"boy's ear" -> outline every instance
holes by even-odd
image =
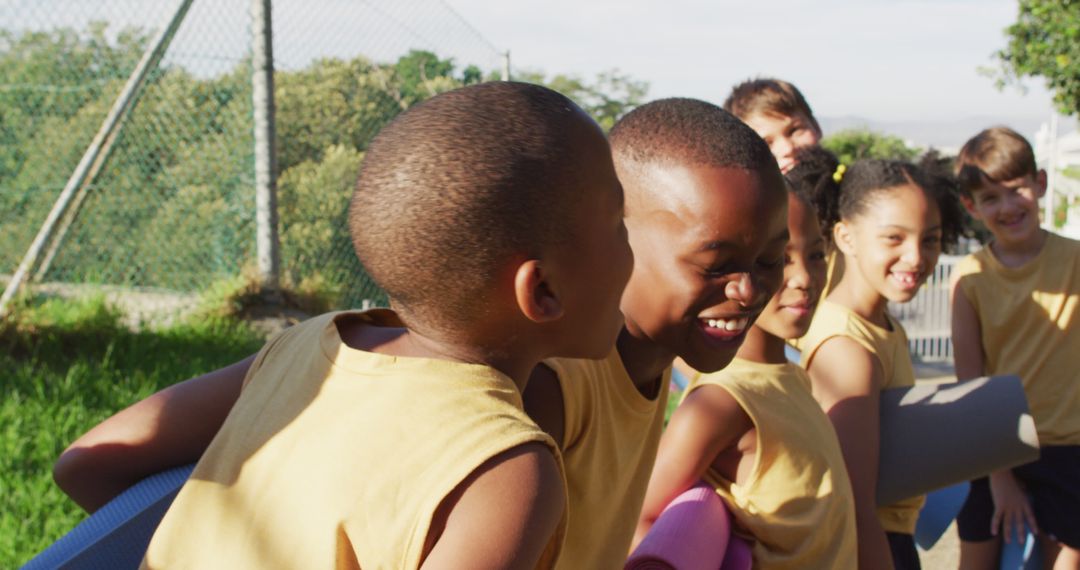
[[[551,287],[543,267],[538,260],[530,259],[519,265],[515,273],[514,284],[516,302],[522,313],[529,319],[538,323],[550,322],[561,318],[564,311],[560,300]]]
[[[1035,176],[1036,188],[1035,188],[1037,197],[1041,198],[1044,196],[1047,189],[1047,174],[1044,169],[1040,169]]]
[[[959,197],[961,203],[970,216],[975,219],[981,221],[980,215],[975,206],[975,202],[973,197],[968,195],[960,194]]]
[[[833,228],[833,241],[840,250],[845,255],[854,257],[854,248],[852,230],[844,221],[838,221]]]

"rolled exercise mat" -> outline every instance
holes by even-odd
[[[720,570],[750,570],[752,566],[752,550],[750,544],[745,540],[738,536],[731,534]]]
[[[730,518],[724,503],[711,487],[702,482],[675,498],[659,516],[646,536],[626,561],[624,570],[717,570],[724,561],[730,535]]]
[[[880,447],[877,499],[878,505],[885,505],[1037,459],[1039,452],[1034,420],[1030,415],[1020,379],[1015,374],[980,378],[953,384],[923,385],[882,391],[880,405]]]
[[[150,540],[165,513],[194,468],[193,463],[150,476],[129,488],[102,507],[24,565],[21,570],[72,569],[104,569],[137,568],[144,556]]]
[[[1042,554],[1038,539],[1033,535],[1025,524],[1022,539],[1012,535],[1009,542],[1002,540],[999,566],[1000,570],[1039,570],[1043,568],[1042,559]]]
[[[928,551],[934,546],[958,515],[966,500],[970,489],[970,484],[966,481],[927,493],[926,501],[919,514],[914,534],[914,539],[918,547],[924,551]]]

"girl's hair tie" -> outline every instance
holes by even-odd
[[[833,180],[839,185],[842,181],[845,173],[847,169],[846,165],[841,163],[837,167],[835,171],[832,176]]]

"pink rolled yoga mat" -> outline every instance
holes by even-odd
[[[994,471],[1027,463],[1038,458],[1039,452],[1034,420],[1030,414],[1020,378],[1013,374],[975,379],[959,383],[931,385],[925,384],[883,391],[881,397],[881,430],[877,503],[884,505],[982,476]]]
[[[731,526],[730,517],[723,502],[711,487],[702,482],[674,499],[660,515],[645,538],[627,560],[624,570],[744,570],[750,567],[750,550],[746,543],[730,534]]]

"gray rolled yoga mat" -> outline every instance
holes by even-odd
[[[1038,458],[1039,452],[1034,420],[1030,414],[1020,378],[1013,375],[1003,375],[947,384],[920,384],[912,387],[886,390],[881,393],[881,431],[877,503],[884,505],[989,474],[994,471],[1027,463]]]
[[[192,472],[194,464],[168,470],[145,479],[122,493],[24,565],[21,570],[64,570],[133,569],[138,567],[146,551],[150,539],[171,503]]]

